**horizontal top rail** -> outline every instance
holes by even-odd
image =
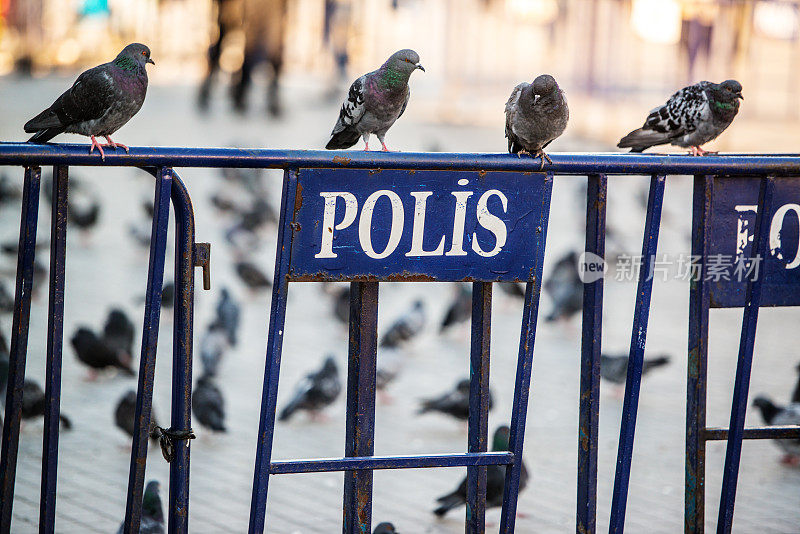
[[[439,153],[340,151],[237,148],[137,147],[131,147],[129,154],[122,151],[107,151],[104,161],[97,153],[90,154],[86,144],[37,144],[0,142],[0,165],[37,165],[128,166],[276,168],[324,168],[495,171],[539,172],[540,159],[500,153]],[[731,154],[696,157],[685,155],[614,153],[551,153],[552,164],[545,164],[544,171],[565,175],[607,174],[616,175],[682,174],[772,175],[777,176],[800,175],[800,154]]]

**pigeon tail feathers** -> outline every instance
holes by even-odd
[[[349,127],[338,132],[334,133],[325,148],[330,150],[337,149],[344,149],[349,148],[356,144],[361,136],[354,128]]]

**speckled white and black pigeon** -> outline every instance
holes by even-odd
[[[692,155],[705,155],[702,145],[718,137],[732,122],[739,110],[739,100],[743,99],[741,84],[735,80],[727,80],[719,84],[703,81],[683,88],[673,94],[667,102],[651,111],[642,127],[631,132],[620,140],[617,146],[621,148],[631,148],[631,152],[641,152],[648,148],[656,145],[669,144],[691,149]]]
[[[150,49],[141,43],[133,43],[126,46],[113,61],[97,66],[82,73],[70,89],[65,92],[49,107],[24,125],[24,132],[35,133],[28,142],[45,143],[60,133],[75,133],[91,137],[92,143],[90,153],[97,148],[104,159],[103,147],[122,148],[128,151],[128,147],[112,140],[110,136],[130,120],[142,107],[146,95],[148,80],[145,65],[154,62],[150,57]],[[95,136],[104,136],[108,144],[99,144]]]
[[[508,151],[519,155],[526,154],[541,157],[542,168],[545,160],[552,162],[543,149],[563,133],[567,125],[569,117],[568,105],[564,94],[552,76],[544,74],[539,76],[531,83],[523,82],[514,88],[505,106],[506,124],[505,135],[508,140]]]
[[[425,71],[416,52],[409,49],[404,49],[394,53],[380,68],[360,77],[351,85],[348,96],[343,104],[337,122],[325,149],[341,149],[350,148],[358,142],[359,137],[364,138],[365,150],[369,150],[368,142],[371,134],[377,135],[384,151],[388,151],[384,139],[388,130],[405,111],[410,95],[408,83],[411,73],[418,69]]]

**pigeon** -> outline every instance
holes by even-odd
[[[15,299],[13,294],[9,292],[6,286],[0,280],[0,313],[11,313],[14,311],[14,307]]]
[[[800,403],[793,402],[786,406],[778,406],[765,396],[757,396],[753,402],[753,406],[757,407],[760,411],[764,422],[768,425],[782,426],[795,425],[800,425]],[[778,439],[774,440],[780,448],[784,451],[785,455],[782,460],[782,463],[790,465],[800,465],[800,439],[794,438],[792,439]]]
[[[393,524],[389,522],[383,522],[378,524],[374,530],[372,534],[398,534]]]
[[[141,522],[140,523],[139,534],[165,534],[165,524],[163,510],[161,500],[159,494],[160,485],[157,481],[152,480],[147,483],[143,496]],[[124,530],[124,523],[121,524],[117,534],[123,534]]]
[[[223,213],[228,212],[237,212],[237,206],[234,201],[228,198],[223,194],[219,193],[214,193],[210,198],[211,204],[218,210]]]
[[[423,400],[417,413],[422,414],[434,411],[443,413],[451,416],[457,419],[467,421],[469,416],[470,379],[459,380],[454,390],[435,398]],[[489,392],[488,399],[489,410],[491,410],[493,403],[491,391]]]
[[[132,438],[136,430],[136,420],[135,416],[137,395],[135,390],[131,389],[119,400],[115,410],[115,421],[116,425]],[[154,431],[157,424],[155,416],[151,409],[151,421],[149,427],[150,438],[154,443],[158,443],[158,434]]]
[[[207,328],[200,342],[200,349],[201,361],[203,368],[203,373],[207,375],[216,376],[218,372],[220,363],[228,344],[228,335],[224,326],[216,321]]]
[[[449,306],[440,326],[440,332],[444,332],[448,328],[453,325],[467,321],[472,317],[472,295],[471,288],[465,284],[457,284],[455,298]]]
[[[400,350],[383,348],[377,358],[376,379],[376,389],[381,401],[388,404],[394,400],[386,391],[388,387],[399,375],[405,363],[405,359]]]
[[[175,283],[171,281],[164,284],[162,288],[162,292],[161,305],[162,308],[170,308],[174,307],[175,289]]]
[[[513,282],[499,282],[498,284],[501,290],[508,295],[513,297],[520,298],[525,298],[525,287],[519,283]]]
[[[691,149],[692,156],[707,154],[700,146],[715,139],[731,124],[739,109],[742,87],[737,80],[727,80],[719,84],[703,81],[683,88],[673,94],[665,104],[654,109],[650,112],[643,126],[622,138],[617,145],[620,148],[631,148],[631,152],[641,152],[650,147],[665,144],[670,144]]]
[[[12,180],[5,172],[0,175],[0,204],[21,198],[21,191],[18,186],[18,182]]]
[[[220,299],[217,305],[216,312],[216,322],[220,324],[224,329],[226,333],[228,343],[232,346],[236,346],[237,342],[237,334],[239,326],[241,313],[240,306],[231,296],[227,288],[222,288]]]
[[[112,348],[122,353],[123,357],[130,359],[132,358],[135,329],[134,325],[125,313],[119,309],[113,309],[109,314],[104,325],[103,336],[103,341]]]
[[[412,309],[398,319],[388,330],[381,339],[379,346],[389,348],[396,348],[421,332],[425,324],[425,315],[424,304],[420,299],[414,302]]]
[[[104,160],[103,147],[122,148],[128,153],[128,147],[112,140],[110,136],[130,120],[141,109],[147,91],[148,81],[145,65],[149,63],[154,64],[148,47],[137,42],[126,46],[113,61],[97,66],[82,73],[70,89],[65,92],[49,107],[24,125],[25,133],[35,133],[28,142],[45,143],[62,132],[82,134],[91,138],[90,155],[96,147]],[[109,143],[101,145],[94,136],[104,136]]]
[[[45,393],[36,381],[25,379],[23,385],[22,410],[22,419],[29,419],[45,415],[46,406]],[[59,419],[67,431],[73,427],[71,421],[65,414],[60,414]]]
[[[333,403],[340,394],[342,387],[338,373],[338,369],[333,356],[328,356],[325,360],[321,369],[305,376],[297,385],[293,396],[289,403],[282,410],[279,417],[279,421],[287,421],[298,410],[308,410],[313,418],[318,415],[319,411]]]
[[[192,394],[192,409],[195,416],[202,426],[216,432],[226,432],[224,421],[225,417],[224,403],[224,399],[220,390],[211,375],[204,374],[198,379]]]
[[[545,320],[551,322],[560,319],[568,319],[582,310],[583,292],[583,285],[580,278],[577,265],[579,257],[575,251],[571,251],[557,262],[544,285],[544,289],[551,297],[553,304],[552,310]]]
[[[334,316],[341,322],[345,324],[349,324],[350,310],[350,288],[349,284],[344,286],[336,286],[331,292],[334,298],[333,307]],[[12,304],[12,311],[13,309],[13,302]]]
[[[798,380],[793,391],[791,399],[791,403],[800,403],[800,364],[798,364],[796,368],[798,372]],[[7,353],[7,348],[6,351]]]
[[[489,465],[487,471],[486,508],[502,507],[505,479],[505,466],[495,465]],[[466,476],[456,490],[437,499],[440,506],[433,511],[440,518],[453,509],[466,504],[467,490],[467,479]],[[493,437],[492,451],[508,451],[510,431],[508,426],[503,425],[497,428]],[[527,485],[528,479],[528,473],[523,461],[519,482],[519,489],[520,493]]]
[[[526,154],[540,157],[542,169],[546,160],[552,165],[551,158],[542,150],[565,131],[569,117],[569,111],[565,95],[551,75],[541,74],[531,83],[523,82],[514,88],[505,106],[506,123],[505,136],[508,140],[508,152],[519,156]]]
[[[132,368],[130,355],[125,355],[117,349],[113,347],[106,341],[87,328],[81,327],[75,333],[71,339],[71,343],[78,359],[90,368],[90,378],[96,377],[96,370],[111,367],[117,368],[127,375],[132,376],[136,374]]]
[[[90,206],[82,210],[73,204],[69,204],[68,215],[68,221],[73,224],[81,230],[88,230],[97,224],[100,212],[100,203],[96,201],[93,201]]]
[[[266,289],[272,286],[272,282],[268,278],[261,270],[252,263],[245,261],[240,261],[235,264],[236,271],[241,280],[252,290]]]
[[[624,384],[627,380],[627,372],[629,359],[629,355],[613,355],[601,354],[601,377],[615,384]],[[670,362],[670,357],[666,355],[660,355],[660,356],[643,360],[642,377],[653,369],[666,365]]]
[[[360,77],[351,85],[347,99],[343,104],[338,119],[325,149],[346,149],[356,144],[361,136],[365,143],[365,151],[369,150],[368,142],[371,134],[376,134],[382,145],[383,151],[388,151],[385,142],[385,136],[388,130],[406,109],[410,94],[408,83],[411,73],[417,69],[426,71],[419,63],[419,55],[413,50],[405,49],[396,52],[378,69]]]

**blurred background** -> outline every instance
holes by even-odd
[[[553,151],[607,151],[680,87],[702,80],[739,79],[745,98],[735,122],[706,149],[755,152],[797,152],[800,106],[800,1],[594,0],[0,0],[0,140],[25,141],[22,124],[52,103],[85,68],[109,61],[129,42],[143,42],[152,48],[148,95],[142,110],[113,137],[130,146],[221,146],[314,149],[324,147],[350,83],[402,47],[417,50],[427,71],[412,75],[409,108],[387,135],[389,148],[406,151],[505,152],[503,105],[514,86],[546,72],[555,76],[570,102],[568,130],[548,148]],[[212,242],[212,291],[196,290],[194,374],[213,376],[204,397],[214,409],[224,402],[224,432],[213,432],[208,419],[195,421],[191,456],[191,532],[243,532],[247,528],[280,200],[281,171],[178,169],[193,199],[198,241]],[[131,440],[120,427],[117,406],[136,379],[110,369],[92,377],[71,340],[83,326],[105,341],[104,326],[111,310],[120,309],[134,327],[129,349],[138,370],[153,181],[136,168],[71,168],[62,407],[73,427],[60,437],[58,532],[115,532],[123,515]],[[558,177],[554,187],[544,277],[552,289],[542,295],[525,451],[531,481],[521,494],[518,533],[574,531],[581,316],[558,296],[576,289],[569,256],[584,244],[585,177]],[[655,280],[646,357],[666,356],[670,361],[644,378],[627,515],[629,532],[676,532],[682,529],[689,282],[675,275],[680,256],[690,253],[692,179],[669,176],[659,246],[670,275]],[[381,284],[379,330],[382,338],[404,323],[413,334],[380,347],[379,365],[389,377],[377,407],[376,454],[463,452],[466,447],[466,423],[439,412],[420,414],[422,400],[451,391],[468,373],[469,323],[442,324],[462,291],[453,284]],[[338,316],[347,286],[294,283],[290,288],[278,409],[288,406],[300,381],[332,354],[343,386],[348,332]],[[610,177],[603,350],[610,356],[627,354],[636,288],[635,276],[617,276],[627,258],[640,252],[649,177]],[[751,441],[744,444],[735,523],[740,532],[797,533],[800,522],[800,469],[787,463],[776,443]],[[438,497],[457,488],[463,469],[375,472],[374,523],[391,520],[403,534],[463,532],[463,507],[438,520],[432,513]],[[335,532],[341,527],[342,474],[275,476],[269,487],[269,533]],[[797,309],[762,309],[750,391],[786,405],[796,388],[799,338]],[[494,287],[491,430],[510,420],[522,303],[513,286]],[[344,442],[344,393],[339,393],[321,413],[299,413],[276,425],[274,459],[341,456]],[[742,310],[714,310],[711,315],[708,425],[727,425]],[[0,330],[7,338],[11,328],[8,298],[13,295],[22,169],[0,167]],[[46,330],[50,169],[44,169],[27,377],[43,385]],[[43,422],[33,411],[22,426],[13,532],[36,532]],[[601,386],[598,530],[607,527],[622,401],[613,374]],[[169,426],[172,310],[165,305],[162,316],[153,410],[160,425]],[[720,442],[708,444],[707,527],[714,529],[725,447]],[[165,502],[168,468],[154,445],[149,451],[147,479],[160,479]],[[497,509],[487,512],[487,531],[497,530]],[[83,137],[60,135],[55,142],[89,144]],[[763,424],[759,410],[750,409],[747,425]],[[227,299],[240,311],[231,322]],[[170,259],[164,281],[173,278]]]

